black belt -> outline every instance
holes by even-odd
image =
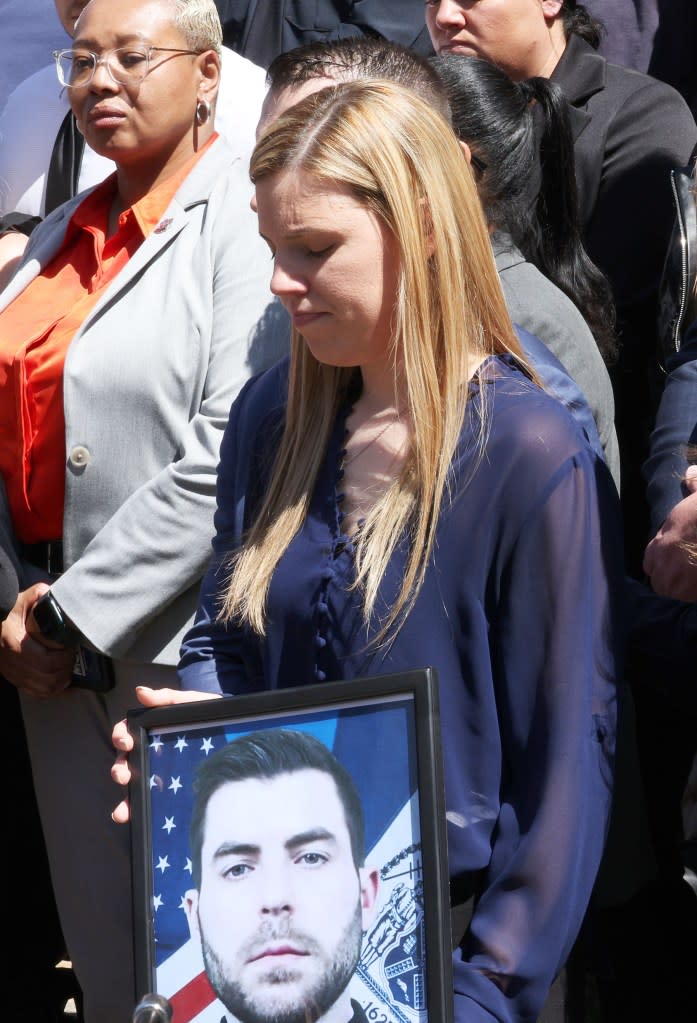
[[[31,544],[21,544],[20,548],[23,558],[32,564],[51,574],[60,574],[64,571],[63,558],[63,541],[45,541]]]

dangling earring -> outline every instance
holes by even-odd
[[[206,124],[211,115],[211,105],[207,100],[199,99],[196,105],[195,117],[197,125],[202,126]]]

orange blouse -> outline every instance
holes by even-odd
[[[28,544],[62,537],[65,484],[65,429],[62,388],[63,368],[69,344],[103,292],[155,227],[186,176],[214,139],[216,134],[177,172],[120,215],[117,230],[110,238],[106,237],[109,214],[116,189],[116,173],[97,186],[76,209],[68,225],[62,246],[41,273],[0,313],[0,471],[5,481],[15,534],[20,541]]]

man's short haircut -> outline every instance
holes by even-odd
[[[447,97],[438,77],[427,58],[400,44],[375,37],[351,37],[328,41],[317,41],[283,52],[273,60],[267,71],[266,81],[270,92],[275,93],[320,78],[329,78],[339,83],[367,79],[379,79],[388,80],[414,90],[426,101],[432,104],[446,119],[450,121],[450,111]]]
[[[206,814],[209,801],[217,790],[229,782],[240,782],[251,779],[270,780],[280,775],[311,769],[326,773],[333,778],[343,808],[351,843],[352,856],[356,869],[363,866],[365,857],[364,817],[361,801],[353,779],[327,746],[309,733],[286,729],[268,729],[253,732],[238,738],[215,752],[198,767],[193,784],[194,800],[190,825],[190,842],[194,885],[198,889],[201,884],[201,858]]]
[[[214,0],[170,0],[174,9],[173,23],[185,38],[189,47],[193,50],[203,52],[207,50],[215,50],[220,57],[223,36],[220,18]]]

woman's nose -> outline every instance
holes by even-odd
[[[434,16],[435,24],[442,29],[455,27],[460,28],[466,23],[465,11],[462,3],[457,0],[440,0]]]
[[[89,87],[96,91],[101,92],[105,90],[112,91],[118,91],[121,87],[114,78],[107,63],[107,58],[102,57],[97,61]]]
[[[277,258],[275,262],[272,276],[270,284],[270,288],[273,294],[280,298],[290,295],[303,293],[307,290],[307,286],[301,277],[289,267]]]

